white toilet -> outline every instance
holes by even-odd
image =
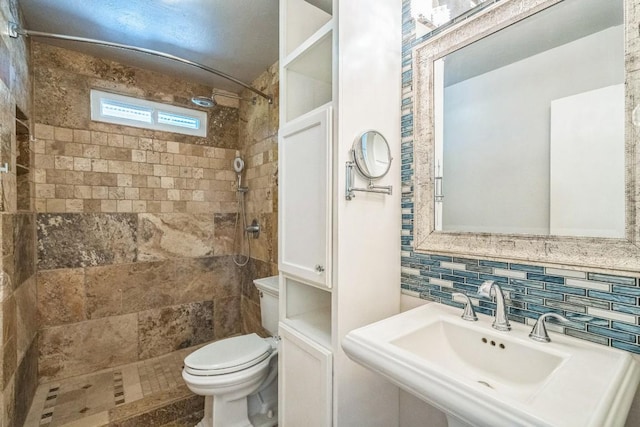
[[[189,389],[196,394],[205,396],[204,418],[195,427],[271,427],[277,425],[277,338],[261,338],[256,333],[224,339],[207,345],[188,355],[184,361],[183,378]],[[253,281],[260,291],[262,324],[264,328],[272,334],[276,336],[278,320],[278,276]]]

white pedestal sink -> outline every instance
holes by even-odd
[[[511,332],[499,332],[491,328],[492,318],[480,315],[478,323],[460,319],[461,310],[440,304],[432,303],[352,331],[345,338],[342,344],[345,351],[353,360],[386,377],[408,392],[442,410],[447,414],[450,426],[506,427],[527,426],[565,426],[586,427],[623,426],[640,379],[640,368],[629,353],[552,333],[552,343],[539,343],[528,338],[530,327],[513,323]]]

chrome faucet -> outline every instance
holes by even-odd
[[[507,331],[511,330],[511,326],[508,320],[504,294],[499,284],[492,280],[486,280],[480,287],[478,291],[478,295],[489,298],[492,298],[495,294],[496,302],[495,319],[491,326],[498,331]]]
[[[547,332],[545,324],[545,320],[548,318],[553,318],[562,322],[569,322],[569,320],[563,316],[552,312],[548,312],[540,316],[536,322],[529,336],[532,339],[539,342],[550,342],[551,340]]]
[[[478,318],[473,307],[473,305],[469,297],[465,294],[456,292],[452,294],[452,298],[455,302],[456,299],[463,299],[464,303],[464,310],[462,316],[461,314],[462,319],[469,321],[477,321]]]

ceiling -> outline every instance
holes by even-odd
[[[54,33],[96,39],[159,51],[193,61],[226,73],[249,84],[278,59],[278,0],[103,0],[99,1],[77,0],[19,0],[25,19],[26,30]],[[84,43],[40,38],[35,39],[41,42],[52,44],[118,62],[163,73],[237,93],[243,88],[239,85],[207,72],[185,64],[141,53]],[[309,2],[326,3],[326,0],[313,0]]]

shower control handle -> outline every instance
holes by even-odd
[[[321,264],[320,266],[319,264],[315,266],[315,271],[318,273],[322,273],[326,270],[325,269]]]
[[[260,234],[261,228],[257,220],[258,219],[254,219],[251,224],[251,225],[245,227],[245,232],[249,234],[252,234],[253,238],[256,239],[258,238]]]

